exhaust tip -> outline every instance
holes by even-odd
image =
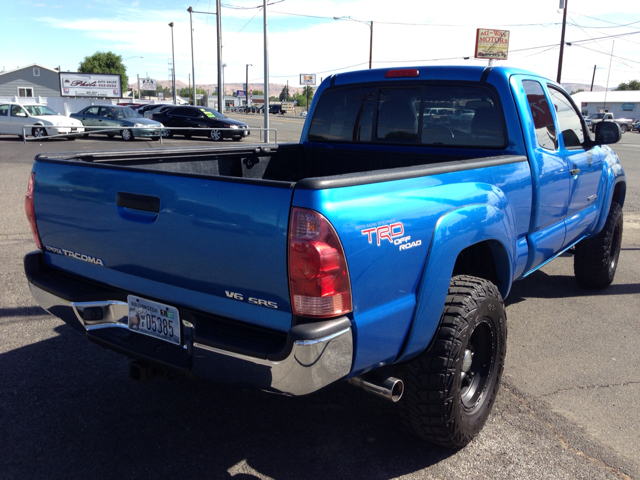
[[[403,381],[397,378],[384,376],[376,373],[370,373],[362,376],[355,377],[348,380],[349,383],[377,396],[384,398],[394,403],[398,402],[402,398],[404,391],[404,385]]]

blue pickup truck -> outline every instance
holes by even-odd
[[[371,70],[331,75],[319,86],[298,144],[258,144],[227,147],[185,148],[40,154],[36,157],[26,196],[26,210],[38,249],[24,257],[25,271],[32,293],[42,307],[84,333],[93,342],[131,357],[131,375],[143,378],[159,369],[291,395],[306,395],[344,380],[396,403],[403,422],[423,439],[453,448],[464,446],[482,429],[496,397],[506,354],[507,327],[504,303],[513,281],[527,276],[568,249],[573,249],[576,282],[589,288],[604,288],[613,281],[621,246],[626,179],[616,154],[607,146],[622,138],[618,124],[602,121],[591,135],[570,96],[555,82],[517,69],[472,67],[417,67]]]

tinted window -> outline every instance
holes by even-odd
[[[564,143],[566,148],[577,147],[582,147],[585,138],[580,117],[573,107],[570,101],[563,92],[553,87],[549,87],[549,91],[556,110],[557,119],[562,135]]]
[[[11,107],[10,114],[11,116],[20,117],[27,117],[27,113],[26,112],[21,106],[17,105],[12,105]]]
[[[95,106],[94,107],[90,107],[84,110],[84,115],[98,115],[99,107]]]
[[[526,80],[522,82],[527,98],[534,125],[536,135],[539,146],[545,149],[552,150],[557,150],[557,136],[550,107],[542,87],[539,82]]]
[[[378,86],[337,88],[324,91],[318,103],[309,129],[309,141],[335,142],[408,143],[434,146],[457,147],[504,148],[507,144],[503,111],[493,91],[484,87],[469,85],[442,85],[432,84],[401,87]]]
[[[372,140],[372,132],[374,105],[376,94],[376,89],[361,87],[325,91],[316,108],[310,128],[309,139],[313,141],[328,141],[367,142]]]
[[[178,107],[173,109],[169,112],[173,115],[188,116],[190,116],[191,110],[190,108],[180,107]]]
[[[378,118],[376,134],[377,139],[414,142],[417,140],[418,126],[418,112],[420,104],[421,94],[421,88],[387,88],[381,89],[378,102]]]
[[[9,105],[0,105],[0,116],[7,116],[8,114],[9,109]]]

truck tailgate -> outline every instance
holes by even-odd
[[[292,326],[287,274],[287,230],[292,191],[290,183],[241,181],[221,177],[179,175],[74,162],[37,161],[34,168],[35,182],[34,204],[39,231],[45,251],[45,262],[51,266],[144,296],[284,331]]]

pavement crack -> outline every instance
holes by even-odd
[[[622,386],[635,385],[640,384],[640,381],[629,381],[615,384],[599,385],[594,385],[580,386],[563,389],[537,396],[537,398],[543,398],[552,396],[570,391],[579,390],[588,390],[601,388],[624,387]]]

